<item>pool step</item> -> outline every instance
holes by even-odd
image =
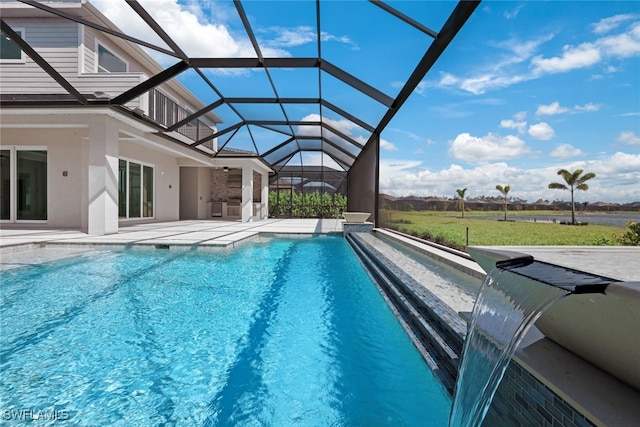
[[[466,325],[456,312],[417,282],[365,241],[358,237],[357,233],[350,233],[346,238],[369,272],[399,315],[401,322],[425,360],[449,394],[453,395],[464,337],[466,333]]]

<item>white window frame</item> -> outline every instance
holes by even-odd
[[[119,221],[135,221],[155,219],[157,210],[157,165],[126,157],[119,157],[118,160],[122,160],[127,162],[126,173],[127,177],[126,194],[126,216],[122,217],[119,216]],[[130,180],[130,163],[135,163],[141,165],[141,186],[140,197],[141,217],[129,217],[130,206],[129,202]],[[153,171],[153,195],[152,199],[153,207],[153,216],[147,217],[142,216],[144,199],[144,193],[142,190],[144,187],[144,167],[151,167]],[[120,202],[118,199],[118,209]],[[118,181],[118,186],[121,184]]]
[[[49,151],[47,146],[35,146],[27,145],[23,146],[19,145],[3,146],[0,145],[0,150],[8,150],[10,154],[10,212],[9,219],[4,219],[0,220],[0,223],[31,223],[44,224],[48,223],[49,213],[49,191],[50,187],[49,178]],[[17,203],[18,178],[17,173],[17,151],[47,151],[47,220],[21,220],[17,219],[18,210]]]
[[[25,64],[26,62],[26,56],[25,52],[21,49],[20,48],[21,58],[19,59],[4,59],[0,58],[0,63],[7,64]],[[20,37],[24,40],[26,40],[26,32],[24,27],[12,27],[13,31],[17,33],[19,33]],[[3,33],[1,37],[6,37]]]
[[[113,72],[105,70],[106,71],[100,71],[99,58],[99,47],[101,47],[109,52],[114,56],[123,62],[125,65],[126,70],[123,72],[129,72],[130,67],[129,66],[129,62],[124,59],[119,55],[115,53],[114,49],[108,46],[96,38],[95,43],[95,68],[94,72],[102,74],[117,73],[116,74],[120,72]]]

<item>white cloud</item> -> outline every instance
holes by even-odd
[[[541,122],[530,126],[528,132],[530,136],[536,139],[541,140],[549,140],[555,136],[555,132],[553,128],[549,124],[545,122]]]
[[[188,56],[193,57],[257,57],[247,37],[242,38],[234,37],[223,23],[204,22],[202,11],[194,5],[188,8],[184,8],[175,0],[146,0],[141,3],[146,10]],[[157,36],[149,26],[141,23],[140,18],[129,8],[120,3],[109,0],[94,0],[93,3],[110,19],[121,28],[126,28],[129,33],[136,37],[146,40],[158,40]]]
[[[487,61],[486,65],[475,65],[470,74],[461,77],[451,73],[442,74],[440,80],[432,85],[446,89],[460,89],[476,95],[483,94],[488,91],[507,87],[519,83],[540,78],[549,74],[562,73],[602,64],[604,73],[618,72],[620,68],[608,61],[640,56],[640,22],[635,22],[619,34],[608,35],[577,45],[565,45],[560,54],[548,57],[541,55],[535,55],[541,45],[554,37],[550,35],[539,37],[526,41],[511,39],[501,43],[494,44],[498,53]],[[635,14],[623,19],[606,21],[598,26],[602,34],[607,23],[610,31],[629,19],[634,19],[640,15]],[[594,72],[592,79],[602,78],[602,74]],[[522,66],[528,61],[528,70]]]
[[[567,158],[580,156],[586,154],[582,150],[578,149],[569,144],[560,144],[553,149],[549,154],[552,157],[564,159]]]
[[[504,17],[507,19],[512,19],[516,18],[519,13],[524,6],[525,5],[519,5],[514,9],[510,11],[508,11],[504,13]]]
[[[523,121],[526,117],[527,116],[527,112],[526,111],[522,111],[517,113],[513,116],[515,120],[519,121]]]
[[[441,73],[441,79],[434,85],[443,88],[451,88],[456,87],[474,94],[482,94],[489,90],[506,87],[532,78],[521,73],[514,73],[512,68],[528,60],[538,49],[544,43],[552,39],[553,35],[545,35],[528,40],[510,39],[503,42],[494,44],[495,49],[500,52],[500,56],[491,60],[483,67],[473,67],[479,70],[475,75],[462,78],[449,73]]]
[[[403,129],[391,127],[387,127],[386,130],[396,132],[410,139],[417,141],[423,141],[424,139],[425,138],[421,137],[413,132]]]
[[[626,58],[638,55],[640,54],[640,23],[637,23],[632,26],[630,31],[618,35],[610,36],[598,40],[598,47],[605,53],[610,56],[622,58]]]
[[[591,43],[584,43],[575,47],[566,45],[563,48],[563,52],[561,56],[554,57],[546,59],[541,56],[534,57],[531,61],[534,75],[546,74],[562,72],[566,72],[575,69],[587,67],[597,63],[601,60],[601,53],[597,46]]]
[[[487,74],[481,76],[468,78],[463,80],[460,87],[464,90],[477,95],[485,93],[488,90],[506,87],[528,80],[525,76],[519,75],[512,75],[496,76],[493,74]]]
[[[590,112],[592,112],[599,111],[601,107],[600,105],[592,103],[588,103],[582,106],[577,105],[573,108],[577,111]]]
[[[569,111],[569,109],[565,107],[561,107],[558,101],[555,101],[548,105],[539,105],[536,111],[535,115],[552,115],[561,114]]]
[[[509,135],[502,137],[490,133],[484,137],[476,137],[472,136],[468,133],[462,133],[449,143],[449,155],[457,159],[472,163],[482,163],[492,161],[518,158],[530,152],[524,141],[517,136]]]
[[[323,116],[322,121],[336,130],[348,136],[356,137],[351,133],[358,127],[354,123],[350,121],[345,119],[341,120],[334,120]],[[301,121],[308,122],[320,122],[322,117],[318,114],[309,114],[300,119]],[[301,126],[300,130],[302,134],[306,134],[304,129],[316,129],[313,131],[315,135],[319,135],[320,127],[313,128],[309,126]]]
[[[615,29],[625,22],[637,18],[639,14],[620,14],[605,18],[591,25],[595,34],[603,34]]]
[[[322,121],[337,131],[351,138],[362,145],[366,144],[369,139],[364,136],[355,134],[360,128],[352,122],[346,119],[336,120],[324,117]],[[313,136],[320,136],[321,131],[327,139],[334,141],[344,141],[342,137],[326,129],[323,129],[319,126],[298,126],[297,132],[302,135]],[[393,151],[397,150],[397,146],[381,137],[380,142],[380,149],[388,151]],[[301,119],[301,121],[310,122],[320,122],[322,117],[318,114],[309,114]],[[342,142],[339,144],[345,144]]]
[[[640,154],[631,154],[620,152],[616,152],[608,158],[587,162],[584,169],[587,170],[594,169],[593,171],[602,175],[614,175],[619,172],[622,173],[634,173],[640,178]],[[640,188],[636,188],[636,191],[640,191]],[[636,184],[640,181],[639,179]]]
[[[331,168],[337,170],[343,170],[343,167],[336,162],[329,156],[325,154],[317,152],[304,152],[300,154],[303,165],[310,166],[323,166]]]
[[[310,26],[299,26],[290,28],[275,26],[264,28],[259,28],[255,31],[261,35],[260,45],[269,47],[278,50],[283,48],[294,47],[312,43],[317,43],[317,34],[314,28]],[[338,36],[325,32],[321,32],[321,41],[329,41],[341,43],[351,46],[352,50],[358,50],[359,46],[347,36]]]
[[[588,112],[594,112],[600,110],[600,105],[592,103],[588,103],[584,105],[575,105],[572,109],[567,107],[561,106],[559,102],[555,101],[548,105],[539,105],[537,109],[535,114],[539,116],[544,115],[554,115],[567,113]]]
[[[589,190],[576,192],[576,201],[601,201],[625,203],[640,200],[640,189],[637,184],[640,180],[640,156],[621,152],[593,161],[576,161],[568,163],[564,162],[537,168],[526,169],[513,167],[503,162],[482,164],[468,169],[454,164],[440,170],[429,170],[422,167],[419,161],[405,160],[382,160],[380,167],[380,192],[400,196],[427,196],[431,195],[449,197],[453,197],[457,188],[468,187],[467,195],[471,197],[483,195],[495,195],[495,184],[510,185],[512,189],[510,195],[530,201],[534,201],[540,198],[550,200],[560,199],[569,200],[569,193],[547,188],[549,183],[558,181],[557,171],[562,168],[573,170],[577,168],[596,173],[596,178],[589,181]]]
[[[604,58],[608,57],[619,58],[625,58],[640,55],[640,23],[634,23],[626,32],[619,34],[601,38],[592,43],[583,43],[577,46],[564,45],[562,55],[546,59],[539,56],[534,57],[531,62],[534,74],[542,74],[564,72],[575,69],[588,67],[599,62]]]
[[[359,50],[359,48],[358,44],[353,41],[347,36],[336,36],[325,32],[321,32],[321,40],[324,41],[336,41],[345,44],[350,45],[352,50]]]
[[[631,131],[623,131],[625,132],[621,132],[616,141],[631,145],[640,145],[640,136],[636,135],[635,132]]]
[[[268,42],[282,47],[293,47],[315,42],[317,38],[315,30],[311,27],[307,26],[299,26],[294,28],[270,27],[261,31],[261,33],[273,34],[276,36]]]
[[[518,129],[516,130],[520,133],[524,133],[526,129],[527,123],[526,121],[519,121],[508,119],[510,120],[501,120],[500,125],[501,128],[514,129]]]
[[[387,151],[394,151],[398,149],[394,144],[382,138],[380,140],[380,149]]]
[[[142,0],[141,4],[154,19],[189,57],[258,57],[245,32],[233,33],[227,24],[231,11],[221,3],[204,11],[201,3],[191,2],[182,5],[176,0]],[[288,57],[292,55],[285,49],[309,43],[315,43],[317,39],[313,27],[299,26],[290,28],[278,27],[254,28],[257,34],[262,36],[260,42],[261,53],[266,57]],[[120,28],[126,29],[127,33],[135,37],[155,44],[161,47],[167,47],[150,27],[143,22],[134,11],[120,2],[109,0],[90,0],[96,7]],[[346,44],[356,51],[359,47],[347,36],[338,36],[323,32],[320,37],[324,41],[333,41]],[[157,61],[166,64],[169,59],[155,52],[149,52]],[[224,74],[235,74],[227,70],[217,70]]]

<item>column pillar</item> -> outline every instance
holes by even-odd
[[[118,232],[118,154],[119,150],[118,129],[114,121],[107,116],[91,118],[89,127],[87,184],[88,188],[87,207],[87,233],[91,235],[104,235]]]
[[[242,191],[241,214],[241,222],[248,222],[252,221],[253,211],[253,168],[251,164],[243,166],[242,171]]]
[[[262,186],[261,191],[261,200],[260,219],[267,219],[269,210],[269,172],[261,172],[261,182]]]

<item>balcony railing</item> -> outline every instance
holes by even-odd
[[[156,89],[152,89],[149,93],[149,117],[162,125],[169,127],[189,116],[192,112],[179,105],[174,101]],[[175,131],[194,141],[213,135],[214,130],[199,119],[194,119]],[[201,145],[213,151],[216,151],[215,140],[210,140]]]

